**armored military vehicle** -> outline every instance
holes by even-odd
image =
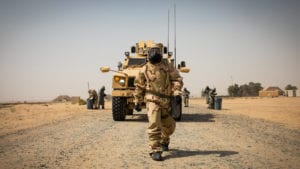
[[[133,93],[135,89],[134,82],[139,72],[142,68],[147,62],[148,54],[149,49],[154,45],[159,46],[163,54],[163,61],[169,64],[171,64],[175,67],[173,58],[171,60],[172,53],[168,51],[167,47],[163,46],[163,44],[159,43],[155,43],[152,41],[141,41],[135,44],[137,45],[131,47],[131,52],[125,52],[125,59],[123,63],[119,63],[118,70],[112,70],[108,67],[100,67],[101,72],[106,72],[111,71],[115,72],[112,79],[112,116],[115,121],[124,121],[127,115],[132,115],[134,107],[133,97]],[[175,99],[171,99],[172,112],[171,113],[174,119],[178,121],[181,119],[182,111],[182,103],[178,104],[176,103]],[[182,62],[178,70],[185,73],[189,72],[189,68],[185,67],[185,62]],[[144,100],[140,100],[140,104],[142,108],[146,108]]]

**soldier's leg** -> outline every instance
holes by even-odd
[[[211,105],[211,109],[214,109],[214,104],[215,100],[213,96],[212,98]]]
[[[147,108],[148,114],[147,112],[149,124],[148,125],[149,144],[150,147],[152,152],[155,151],[160,151],[161,149],[160,140],[161,142],[161,132],[162,128],[161,123],[161,110],[159,106],[155,103],[151,102],[147,102]]]
[[[212,107],[212,97],[210,95],[209,100],[209,107],[207,108],[211,109]]]
[[[104,109],[104,102],[101,102],[99,105],[99,110],[102,106],[102,109]]]
[[[96,109],[99,109],[99,104],[98,103],[99,101],[97,96],[95,101],[96,107]]]
[[[95,109],[95,99],[94,98],[92,99],[93,101],[92,100],[93,103],[92,109]]]
[[[160,107],[156,104],[152,102],[148,102],[147,105],[148,115],[148,119],[149,123],[148,128],[149,139],[150,155],[152,159],[156,161],[160,161],[163,160],[161,154],[162,154],[161,143],[160,145],[161,135],[161,127],[162,129],[161,122],[161,111]]]
[[[174,132],[176,127],[176,123],[172,116],[171,116],[169,112],[170,112],[170,108],[167,108],[162,110],[162,133],[161,138],[162,136],[161,143],[162,145],[166,145],[168,146],[170,142],[170,137]]]
[[[187,108],[189,105],[189,97],[187,97]]]

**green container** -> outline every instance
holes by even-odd
[[[93,99],[87,99],[87,109],[93,109]]]
[[[214,109],[219,110],[223,109],[222,108],[222,98],[220,97],[215,97],[214,102]]]

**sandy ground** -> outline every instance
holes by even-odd
[[[170,151],[163,153],[164,161],[158,162],[151,160],[148,154],[146,126],[147,128],[147,119],[145,111],[127,117],[125,122],[113,122],[111,115],[111,102],[106,102],[107,110],[86,110],[86,107],[67,103],[24,104],[12,105],[0,105],[0,168],[103,168],[296,168],[300,167],[300,120],[300,98],[240,98],[236,99],[223,99],[223,110],[210,110],[206,108],[205,99],[192,99],[189,107],[183,109],[184,114],[181,122],[177,122],[177,129],[171,138]]]
[[[274,98],[254,97],[244,98],[228,98],[222,100],[222,111],[218,111],[218,113],[227,114],[245,115],[254,118],[258,118],[266,120],[283,124],[287,127],[292,129],[296,129],[300,130],[300,97],[293,98],[291,97],[276,97]],[[204,107],[208,107],[203,99],[193,99],[191,103],[198,104]]]

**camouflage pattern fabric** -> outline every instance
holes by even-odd
[[[161,144],[169,144],[170,139],[170,135],[174,132],[176,126],[175,121],[170,114],[170,104],[171,96],[177,94],[181,93],[181,89],[183,85],[182,78],[177,70],[167,63],[161,62],[157,64],[152,64],[148,62],[143,68],[135,80],[135,84],[136,88],[134,94],[134,102],[137,103],[140,101],[145,100],[146,102],[149,125],[148,124],[149,145],[152,151],[161,151]]]
[[[91,90],[91,89],[88,91],[89,95],[89,99],[92,99],[93,101],[93,109],[98,109],[98,96],[96,90]]]

